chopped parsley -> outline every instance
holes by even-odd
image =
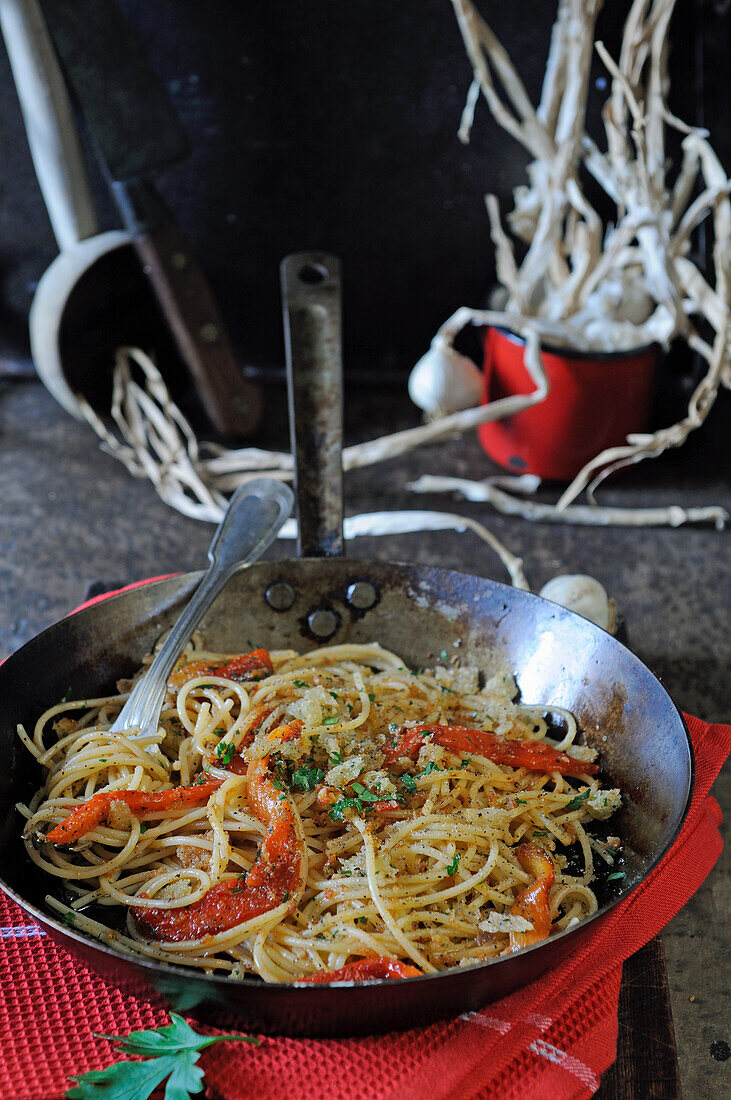
[[[323,720],[323,725],[332,725],[336,724],[341,720],[337,717],[328,717]]]
[[[455,690],[448,687],[444,685],[439,685],[442,692],[444,692],[452,694],[458,694]]]
[[[284,894],[283,895],[283,899],[284,901],[288,901],[290,896],[290,894],[289,890],[285,890]]]
[[[344,798],[333,804],[329,811],[329,816],[335,820],[343,821],[343,812],[347,809],[354,807],[360,810],[359,800],[352,798]]]
[[[606,877],[606,882],[624,879],[626,877],[624,872],[613,872]]]
[[[227,766],[231,761],[236,752],[236,746],[232,743],[220,742],[216,748],[216,753],[224,766]]]
[[[444,769],[440,768],[434,761],[430,761],[426,767],[421,773],[417,773],[417,777],[420,776],[425,776],[437,771],[443,771]]]
[[[442,650],[440,654],[440,659],[445,660],[447,659],[447,652],[446,650]]]
[[[300,764],[297,768],[293,769],[290,776],[290,786],[294,789],[305,791],[312,791],[324,780],[325,770],[314,765]]]
[[[307,682],[300,680],[294,680],[293,682],[295,686],[306,689],[310,686]]]
[[[402,800],[403,796],[391,795],[386,799],[382,795],[371,792],[362,783],[355,782],[351,785],[356,797],[346,797],[341,799],[330,808],[329,815],[335,820],[342,821],[344,811],[348,809],[355,809],[357,813],[367,812],[373,803],[379,803],[385,801],[397,801]]]
[[[331,767],[337,766],[341,764],[343,758],[341,752],[335,752],[330,756],[329,760]]]
[[[592,792],[590,788],[586,788],[585,790],[576,796],[565,806],[565,810],[569,811],[577,809],[589,798]]]
[[[330,690],[328,693],[331,697],[335,699],[339,699],[339,695],[337,692]]]
[[[148,826],[141,822],[140,827],[140,833],[141,835],[147,832]]]
[[[66,703],[71,699],[72,695],[72,688],[70,685],[62,698],[61,697],[60,703]]]
[[[70,927],[75,927],[75,917],[74,913],[70,912],[63,913],[62,919],[63,923]]]
[[[416,793],[417,785],[415,780],[410,774],[404,774],[401,778],[401,784],[406,791],[410,794]]]
[[[451,876],[455,875],[458,869],[460,861],[460,853],[456,853],[453,859],[447,867],[447,875]]]
[[[368,693],[368,699],[372,704],[375,700],[375,694],[373,693]]]
[[[365,786],[358,782],[353,782],[352,787],[359,799],[363,802],[377,802],[382,801],[382,796],[369,791]]]

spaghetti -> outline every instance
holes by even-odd
[[[137,738],[108,731],[132,688],[127,680],[113,696],[62,702],[42,714],[31,736],[20,726],[18,735],[45,770],[45,783],[26,807],[24,838],[31,860],[63,884],[65,902],[49,895],[48,904],[78,928],[127,952],[239,978],[252,972],[270,983],[409,976],[492,959],[571,926],[597,909],[594,861],[612,865],[620,848],[619,839],[592,837],[591,822],[605,819],[620,805],[619,791],[601,788],[592,749],[576,744],[577,724],[569,712],[548,708],[562,722],[563,739],[551,741],[545,707],[515,704],[516,684],[507,676],[481,683],[477,670],[465,668],[412,671],[395,655],[376,644],[327,646],[302,655],[261,650],[234,656],[207,652],[194,641],[175,666],[156,735]],[[110,906],[127,916],[117,928],[98,918]]]

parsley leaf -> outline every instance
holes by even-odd
[[[607,876],[605,881],[607,882],[615,880],[620,880],[625,878],[625,872],[613,872]]]
[[[309,688],[310,685],[306,682],[301,680],[294,680],[293,683],[296,686],[300,688]]]
[[[575,810],[581,806],[588,799],[592,792],[590,788],[587,788],[571,800],[564,808],[567,811]]]
[[[342,753],[338,752],[334,752],[329,758],[329,762],[331,767],[336,766],[342,763]]]
[[[447,867],[447,875],[451,876],[455,875],[458,869],[460,860],[460,853],[456,853],[453,859]]]
[[[128,1036],[97,1036],[117,1043],[117,1053],[145,1057],[145,1062],[121,1061],[100,1071],[92,1071],[76,1077],[76,1085],[66,1093],[67,1100],[147,1100],[162,1081],[168,1078],[165,1090],[165,1100],[190,1100],[191,1093],[201,1093],[203,1086],[203,1071],[196,1065],[201,1051],[212,1044],[223,1041],[242,1041],[258,1044],[258,1040],[244,1035],[202,1036],[195,1032],[182,1017],[171,1012],[169,1025],[155,1029],[133,1032]]]
[[[401,784],[406,791],[411,794],[415,793],[417,789],[417,785],[415,780],[410,774],[404,774],[401,778]]]
[[[323,725],[332,725],[336,724],[341,720],[337,717],[328,717],[323,719]]]

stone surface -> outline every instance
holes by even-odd
[[[134,480],[115,459],[101,452],[91,430],[70,420],[38,383],[15,383],[0,388],[0,659],[79,603],[95,581],[111,586],[152,575],[198,568],[204,563],[212,528],[173,512],[159,499],[149,482]],[[346,508],[349,513],[386,508],[436,508],[470,516],[485,524],[522,558],[534,591],[558,572],[584,572],[596,576],[619,603],[634,650],[660,677],[679,706],[709,720],[729,720],[729,535],[710,528],[653,529],[606,529],[534,524],[493,514],[486,505],[468,504],[449,497],[418,497],[404,490],[405,483],[426,472],[480,478],[496,471],[472,438],[432,446],[377,467],[353,472],[346,477]],[[731,1062],[720,1058],[731,1039],[728,984],[729,861],[726,854],[704,886],[664,933],[683,1087],[688,1098],[727,1095]],[[602,502],[620,505],[731,504],[728,482],[728,401],[720,399],[704,427],[683,450],[637,468],[599,492]],[[456,568],[506,580],[500,561],[471,533],[438,532],[359,540],[351,556],[404,559]],[[417,423],[416,414],[399,392],[354,389],[346,395],[347,436],[350,443]],[[287,448],[285,400],[279,388],[267,392],[266,434],[254,441],[261,445]],[[728,810],[731,806],[729,770],[714,791]],[[268,553],[281,558],[294,552],[292,543],[277,543]],[[553,499],[552,489],[543,489],[543,499]]]

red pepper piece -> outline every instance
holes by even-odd
[[[222,677],[239,682],[256,681],[268,675],[273,671],[273,667],[270,654],[266,649],[258,649],[249,653],[233,656],[226,663],[219,665],[210,661],[193,662],[178,669],[170,676],[168,683],[173,690],[179,689],[184,683],[193,678],[209,675]]]
[[[407,757],[415,760],[421,747],[425,742],[425,735],[431,735],[433,742],[453,753],[470,752],[487,758],[496,763],[537,772],[549,773],[553,772],[576,777],[599,772],[599,765],[578,760],[540,741],[528,740],[512,740],[490,732],[457,725],[440,725],[436,724],[401,728],[384,750],[387,765],[396,763],[400,758]]]
[[[46,840],[54,844],[70,844],[80,839],[99,825],[107,822],[113,802],[124,802],[136,817],[187,804],[194,804],[207,801],[211,794],[222,784],[223,780],[212,779],[201,784],[156,792],[134,791],[116,791],[99,792],[82,805],[74,809],[66,819],[47,834]]]
[[[327,972],[319,972],[298,980],[307,983],[328,983],[340,981],[360,981],[397,979],[421,976],[422,972],[415,967],[390,957],[374,956],[352,962],[336,970]]]
[[[550,935],[551,926],[549,898],[555,875],[553,863],[548,853],[534,841],[520,845],[517,851],[517,856],[524,869],[534,877],[535,881],[520,892],[509,912],[512,915],[520,916],[532,923],[533,930],[521,933],[510,932],[510,951],[513,952],[546,939]]]
[[[274,672],[270,654],[266,649],[261,648],[247,654],[235,656],[224,665],[214,670],[213,674],[221,676],[240,682],[260,679]]]
[[[247,798],[253,814],[269,826],[254,864],[245,876],[216,884],[200,899],[189,906],[172,909],[135,907],[132,911],[142,933],[152,939],[174,942],[201,939],[218,934],[261,914],[268,912],[289,899],[295,904],[295,896],[302,884],[301,872],[303,852],[292,809],[268,776],[268,756],[249,765]]]

